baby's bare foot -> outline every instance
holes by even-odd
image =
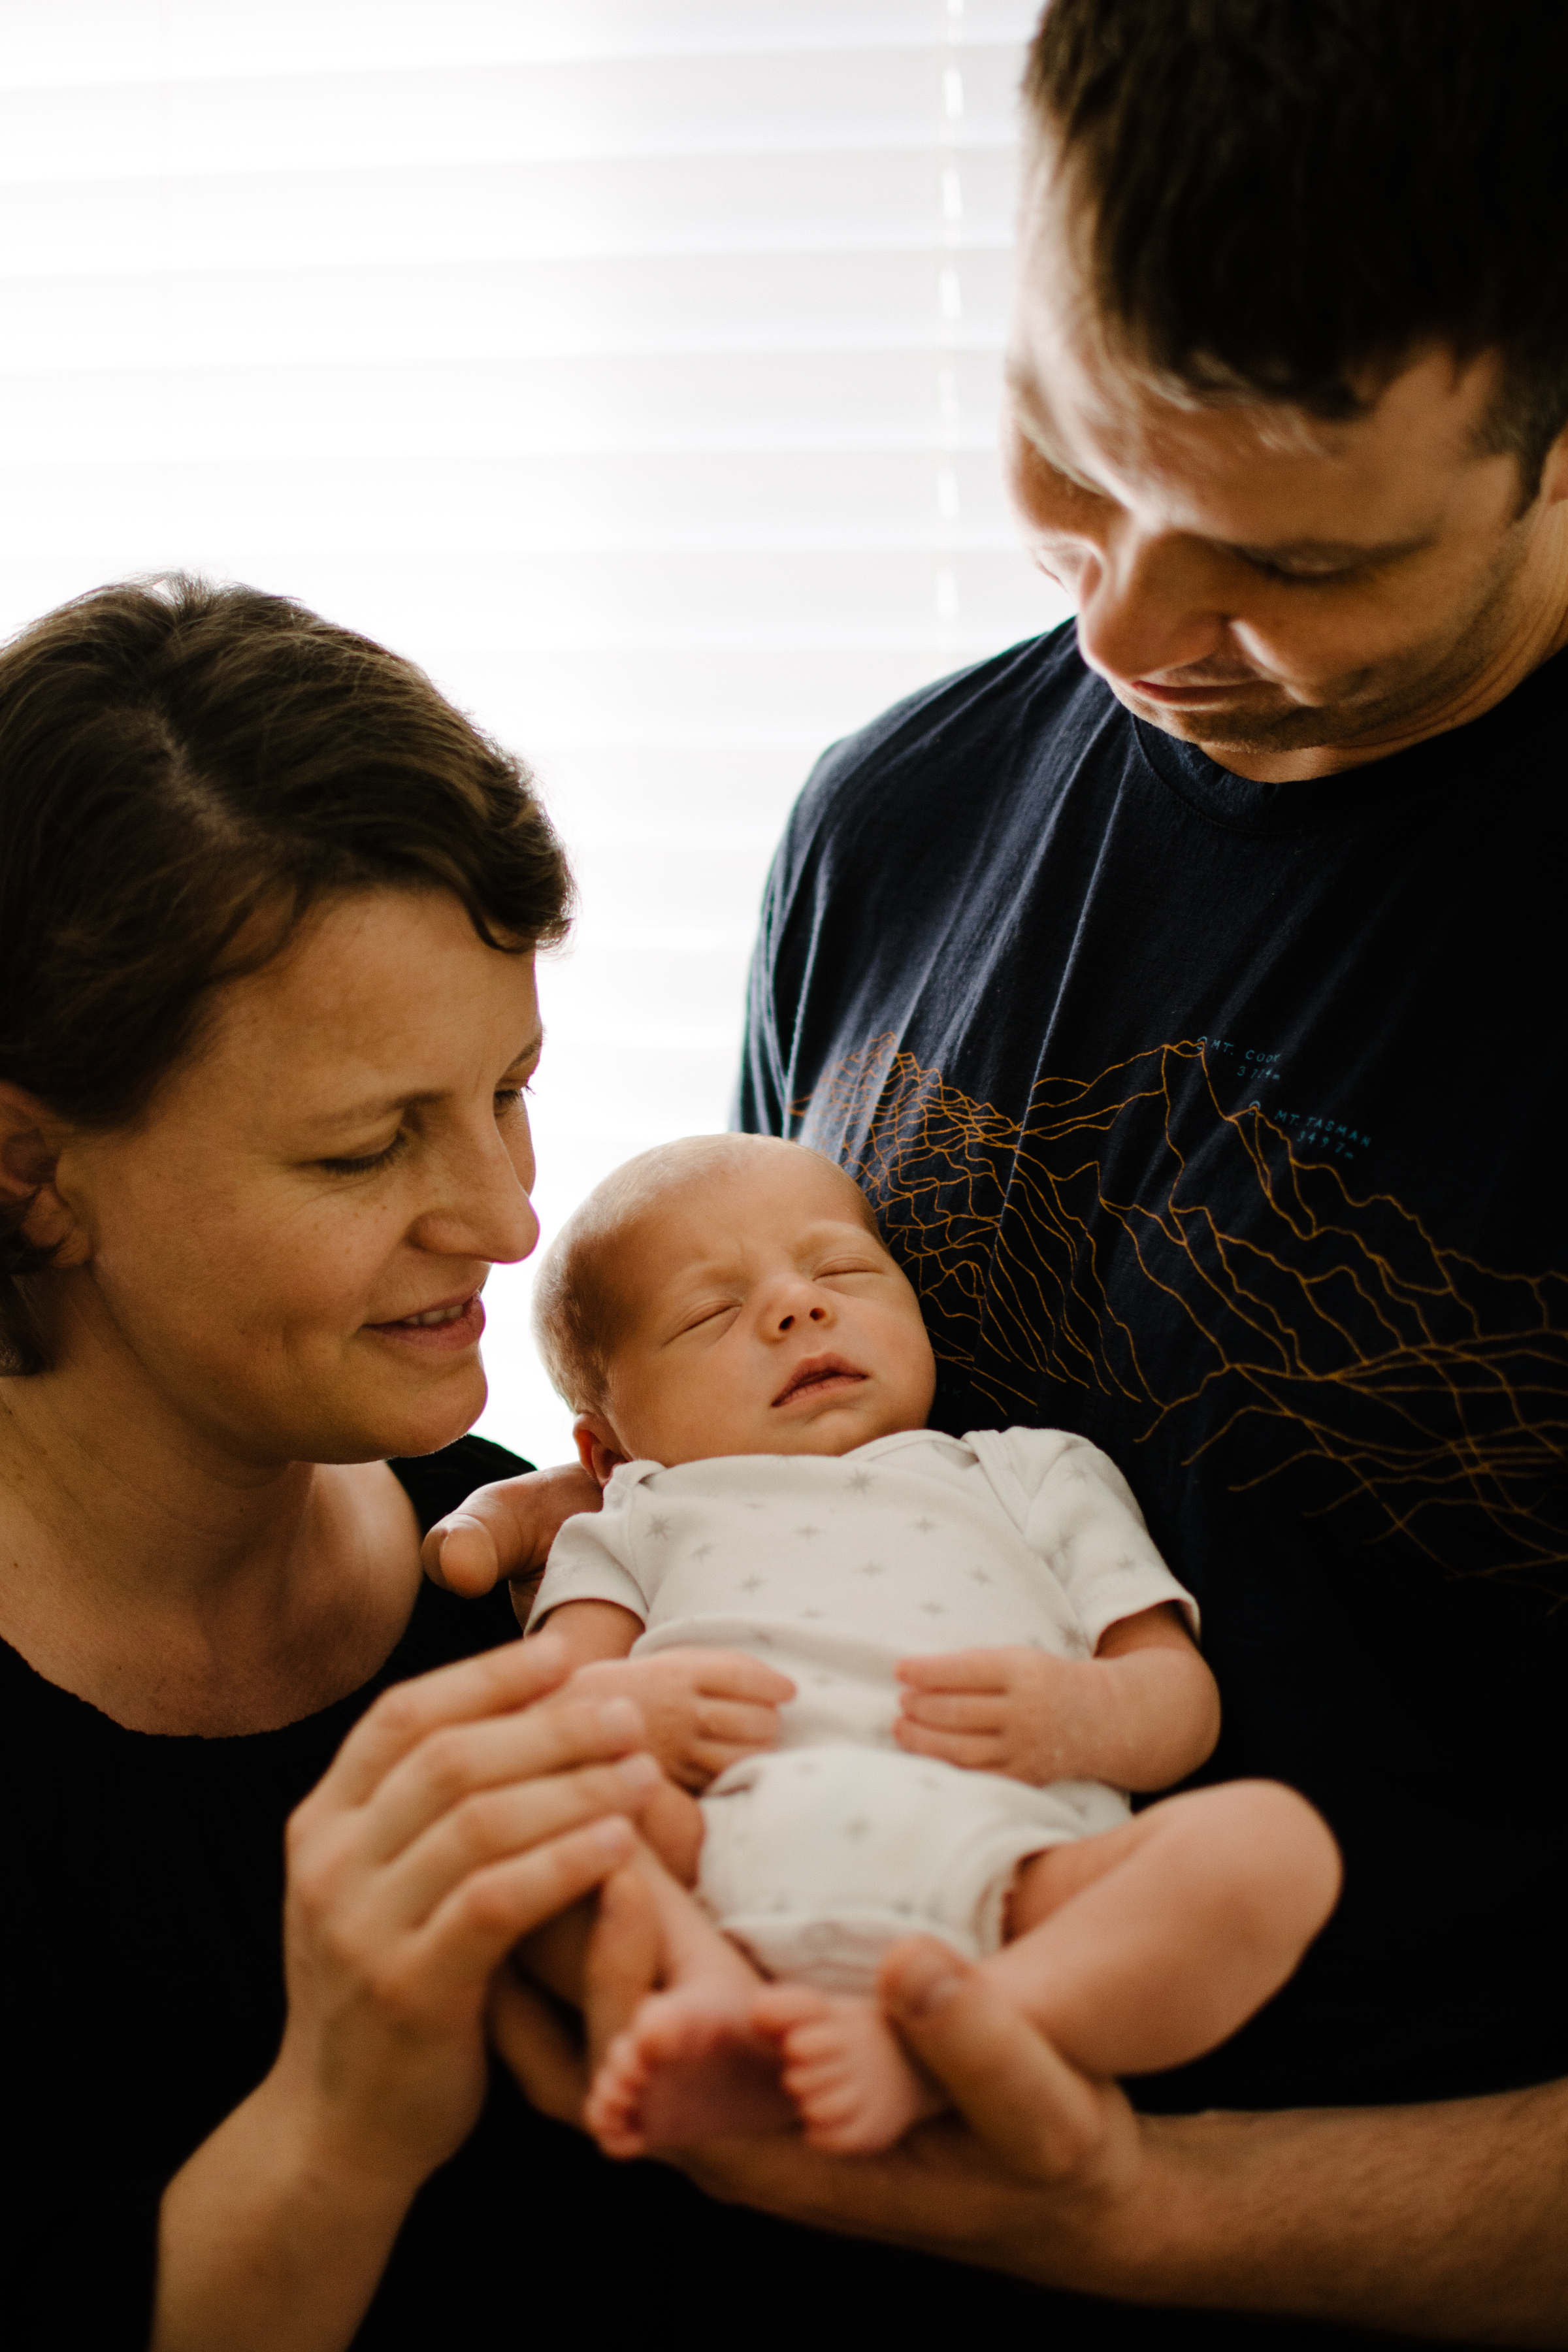
[[[689,2145],[706,2137],[774,2132],[795,2126],[796,2111],[780,2084],[780,2055],[777,2044],[751,2023],[749,1998],[697,1987],[655,1995],[642,2004],[629,2027],[609,2045],[584,2108],[584,2120],[606,2155],[632,2158],[658,2147]]]
[[[912,2063],[873,2000],[836,1995],[798,1984],[778,1984],[756,1995],[750,2005],[753,2026],[773,2040],[783,2057],[782,2083],[795,2105],[808,2143],[826,2151],[849,2154],[875,2152],[890,2146],[919,2119],[941,2110],[946,2101]]]

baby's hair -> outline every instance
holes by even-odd
[[[616,1242],[665,1195],[698,1176],[731,1168],[740,1172],[766,1154],[806,1152],[838,1177],[862,1223],[880,1241],[875,1213],[858,1183],[837,1163],[798,1143],[751,1135],[721,1134],[689,1137],[657,1146],[611,1171],[575,1210],[542,1260],[534,1286],[532,1315],[536,1343],[552,1384],[574,1412],[595,1412],[603,1406],[611,1356],[624,1327],[627,1302],[626,1286],[617,1281]]]

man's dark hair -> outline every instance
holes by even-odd
[[[1087,205],[1096,299],[1141,361],[1195,391],[1283,400],[1331,419],[1354,415],[1422,346],[1447,346],[1461,362],[1495,349],[1502,370],[1483,446],[1517,455],[1525,504],[1534,499],[1546,455],[1568,419],[1568,203],[1563,169],[1568,17],[1566,0],[1051,0],[1032,44],[1025,86],[1027,105],[1062,149]]]
[[[413,664],[282,597],[182,577],[100,589],[43,617],[0,651],[0,1075],[64,1119],[106,1130],[132,1122],[194,1042],[216,988],[280,952],[310,910],[333,896],[382,887],[453,894],[486,943],[511,954],[559,939],[567,924],[572,885],[563,855],[520,762],[479,732]],[[47,1260],[21,1239],[22,1209],[0,1218],[0,1370],[39,1370],[41,1354],[16,1276],[42,1271]]]

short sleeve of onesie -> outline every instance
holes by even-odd
[[[528,1631],[535,1631],[549,1612],[567,1601],[587,1600],[607,1601],[626,1609],[646,1625],[650,1602],[635,1572],[630,1506],[640,1476],[658,1465],[644,1464],[622,1466],[610,1479],[600,1512],[576,1515],[565,1521],[556,1538],[530,1616]]]
[[[973,1432],[967,1436],[996,1491],[1032,1549],[1048,1564],[1069,1597],[1092,1650],[1111,1624],[1168,1601],[1181,1609],[1195,1639],[1200,1629],[1196,1602],[1171,1572],[1152,1543],[1131,1488],[1108,1456],[1088,1441],[1066,1432],[1016,1427],[1003,1432]]]

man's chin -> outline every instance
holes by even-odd
[[[1293,705],[1269,709],[1240,703],[1228,707],[1221,700],[1184,705],[1155,701],[1139,695],[1133,688],[1112,688],[1119,698],[1134,715],[1177,740],[1189,742],[1222,762],[1225,753],[1256,756],[1315,749],[1334,740],[1334,731],[1323,709]]]

